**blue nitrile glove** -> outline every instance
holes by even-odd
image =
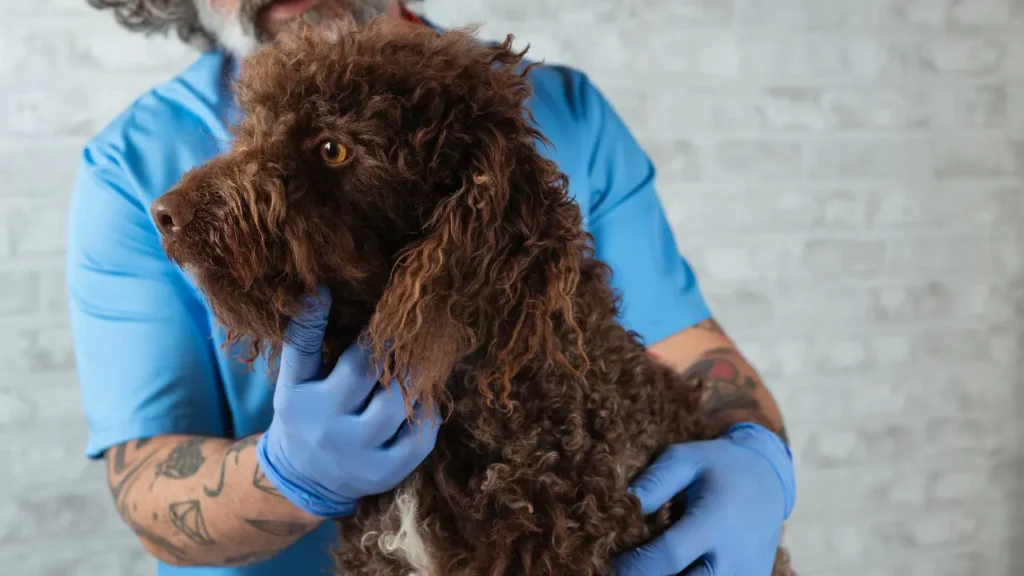
[[[273,401],[274,415],[268,430],[260,439],[257,446],[258,463],[267,478],[283,496],[302,510],[319,517],[336,517],[353,515],[358,499],[391,490],[404,480],[432,451],[440,422],[433,416],[415,425],[408,422],[403,398],[397,384],[384,388],[376,385],[380,371],[371,364],[369,353],[355,344],[345,351],[327,377],[320,376],[322,342],[330,306],[330,293],[322,288],[316,297],[307,298],[307,309],[294,318],[287,329]]]
[[[795,502],[795,478],[790,450],[777,435],[759,425],[744,423],[733,426],[720,439],[671,446],[632,483],[631,490],[641,501],[644,513],[650,513],[685,491],[686,511],[681,519],[664,533],[644,546],[617,557],[614,562],[615,576],[659,576],[683,573],[687,576],[767,576],[771,574],[784,520],[789,517]]]

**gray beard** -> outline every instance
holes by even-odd
[[[237,58],[244,58],[255,52],[263,44],[272,40],[257,26],[257,20],[262,10],[273,2],[273,0],[241,0],[236,13],[227,20],[211,8],[208,0],[193,0],[201,24],[216,40],[218,44]],[[374,18],[386,13],[390,0],[323,0],[324,4],[345,7],[359,26],[364,25]],[[322,20],[320,15],[307,13],[306,22],[316,22]],[[318,7],[310,12],[330,13],[330,8]]]

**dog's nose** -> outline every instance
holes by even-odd
[[[155,201],[151,207],[151,214],[160,232],[165,235],[169,235],[186,226],[192,221],[194,214],[194,209],[178,195],[166,194]]]

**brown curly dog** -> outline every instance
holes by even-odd
[[[695,413],[702,387],[650,358],[636,336],[620,326],[608,267],[597,260],[563,174],[536,149],[543,140],[525,110],[530,69],[510,44],[487,45],[463,30],[445,33],[380,19],[360,30],[346,24],[294,31],[246,62],[237,89],[244,116],[231,152],[187,174],[164,201],[183,203],[195,212],[189,225],[164,241],[168,256],[189,270],[234,343],[247,343],[252,358],[264,353],[275,359],[288,321],[318,284],[330,288],[333,302],[325,345],[325,362],[332,363],[368,326],[366,342],[387,367],[381,383],[398,377],[407,401],[436,402],[447,418],[431,455],[396,491],[362,501],[354,518],[340,520],[339,573],[376,575],[595,575],[608,573],[612,557],[657,536],[679,512],[669,505],[647,518],[626,486],[666,445],[710,437],[710,430]],[[788,574],[786,556],[780,548],[775,574]]]

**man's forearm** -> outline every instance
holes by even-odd
[[[127,443],[111,448],[106,455],[111,492],[120,515],[139,537],[147,551],[158,559],[175,565],[208,566],[245,565],[269,559],[323,522],[298,509],[279,494],[262,473],[257,462],[255,447],[258,435],[236,441],[192,436],[161,436]]]
[[[701,407],[714,424],[723,432],[733,425],[742,422],[753,422],[764,426],[780,435],[784,442],[789,442],[779,407],[757,372],[738,350],[733,342],[714,319],[708,319],[678,335],[652,348],[652,353],[686,375],[700,380],[706,391]]]
[[[716,348],[708,351],[701,355],[700,359],[684,371],[686,376],[700,378],[706,390],[702,403],[704,412],[723,432],[731,426],[741,422],[751,422],[762,425],[780,435],[784,442],[789,443],[782,417],[777,405],[758,374],[746,359],[734,348]]]

